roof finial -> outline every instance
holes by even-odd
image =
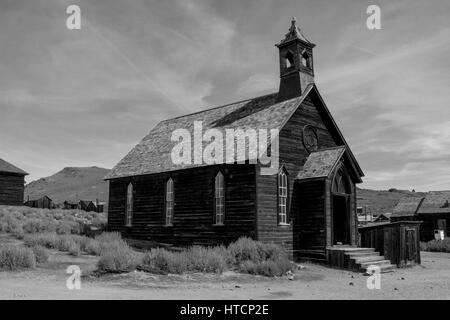
[[[291,24],[294,25],[295,25],[297,20],[296,17],[292,17]]]

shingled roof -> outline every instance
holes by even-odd
[[[174,164],[171,158],[172,149],[175,144],[171,139],[171,133],[178,129],[187,129],[193,137],[194,121],[202,121],[202,130],[217,129],[225,133],[225,129],[240,129],[244,130],[258,128],[269,130],[274,129],[279,129],[284,125],[285,121],[297,108],[311,89],[313,85],[309,85],[302,96],[277,103],[277,93],[267,95],[183,116],[162,121],[115,166],[105,178],[106,179],[164,172],[207,165],[205,164],[194,164],[194,160],[189,164]],[[190,153],[193,158],[194,150]]]
[[[241,138],[245,130],[258,128],[267,130],[276,129],[281,130],[286,123],[308,95],[313,92],[323,106],[343,144],[348,152],[352,165],[356,168],[360,177],[364,175],[347,145],[342,135],[331,116],[318,91],[315,84],[309,84],[301,96],[280,102],[278,100],[278,93],[271,94],[222,106],[183,116],[163,121],[159,123],[112,169],[104,179],[106,180],[125,177],[166,172],[208,165],[204,163],[196,164],[192,160],[190,164],[174,164],[171,158],[171,152],[176,143],[170,140],[172,133],[177,129],[186,129],[193,137],[194,127],[194,121],[202,121],[202,130],[217,129],[225,135],[225,129],[235,129],[236,137]],[[194,143],[192,143],[191,159],[194,155]],[[250,159],[247,151],[245,161]],[[210,142],[203,142],[204,147]],[[236,129],[241,129],[241,135]],[[271,136],[272,141],[277,137]],[[238,159],[235,153],[234,158]]]
[[[430,191],[425,197],[419,208],[417,212],[419,214],[444,213],[450,213],[450,191]]]
[[[329,148],[313,152],[310,154],[302,169],[299,173],[296,178],[300,180],[307,179],[326,177],[328,177],[335,167],[339,160],[345,152],[345,146],[341,146],[339,147]]]
[[[419,207],[423,199],[423,197],[404,197],[400,199],[398,203],[393,210],[392,216],[390,217],[398,217],[413,216],[416,214]]]
[[[10,173],[20,175],[28,175],[28,173],[6,161],[0,158],[0,172],[6,173]]]

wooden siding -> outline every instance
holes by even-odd
[[[382,224],[358,228],[361,235],[361,246],[364,247],[373,248],[392,263],[400,267],[416,263],[420,264],[420,244],[419,240],[420,226],[420,222],[413,222],[402,221],[398,222]]]
[[[135,239],[146,240],[183,246],[184,245],[202,244],[207,245],[226,244],[244,236],[255,238],[255,165],[224,165],[222,166],[211,166],[151,175],[116,179],[110,180],[108,216],[108,230],[120,231],[126,237]],[[214,226],[214,179],[219,170],[224,174],[225,184],[225,221],[223,226]],[[174,213],[173,226],[165,226],[164,211],[164,197],[165,183],[170,176],[174,182]],[[127,184],[131,181],[134,186],[134,197],[133,220],[131,227],[124,227],[124,216]]]
[[[426,242],[434,239],[434,232],[437,228],[437,221],[440,219],[446,219],[446,225],[447,229],[445,232],[446,237],[450,236],[450,217],[448,213],[429,213],[425,214],[418,214],[413,216],[397,217],[391,217],[391,222],[408,221],[421,221],[420,232],[420,241]]]
[[[280,165],[284,166],[288,174],[288,218],[292,220],[289,226],[279,226],[277,216],[277,176],[264,176],[259,174],[259,170],[256,178],[257,188],[257,218],[258,224],[257,228],[258,240],[276,243],[282,245],[295,256],[298,251],[302,248],[306,248],[310,244],[313,251],[317,249],[317,243],[313,245],[307,242],[298,245],[297,241],[310,241],[300,237],[297,233],[298,228],[303,228],[305,231],[309,226],[300,226],[295,221],[302,213],[303,208],[299,204],[299,188],[295,184],[295,178],[304,165],[309,154],[303,144],[303,139],[302,134],[304,126],[309,125],[313,126],[317,131],[319,142],[319,148],[327,148],[337,146],[337,142],[330,133],[328,129],[328,125],[316,107],[312,99],[308,96],[290,118],[281,131],[279,137],[279,145]],[[319,197],[316,193],[310,197],[318,197],[317,201],[320,201],[319,205],[324,210],[324,187],[321,187],[321,193]],[[316,234],[317,239],[326,234],[324,234]],[[321,211],[322,219],[322,224],[324,223],[323,218],[324,213]],[[324,244],[320,243],[321,251]],[[325,248],[323,248],[323,254],[325,254]]]
[[[4,173],[0,173],[0,205],[16,205],[18,206],[23,205],[24,197],[24,175],[17,175]]]

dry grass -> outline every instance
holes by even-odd
[[[35,255],[32,250],[23,246],[13,245],[0,245],[0,270],[7,270],[12,271],[29,268],[34,268],[36,263]]]
[[[450,238],[446,238],[443,240],[432,240],[428,242],[422,242],[420,243],[422,252],[423,251],[438,252],[450,252]]]

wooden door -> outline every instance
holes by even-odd
[[[405,243],[406,259],[406,264],[414,263],[417,259],[417,250],[416,246],[417,240],[417,232],[415,228],[405,228]]]

